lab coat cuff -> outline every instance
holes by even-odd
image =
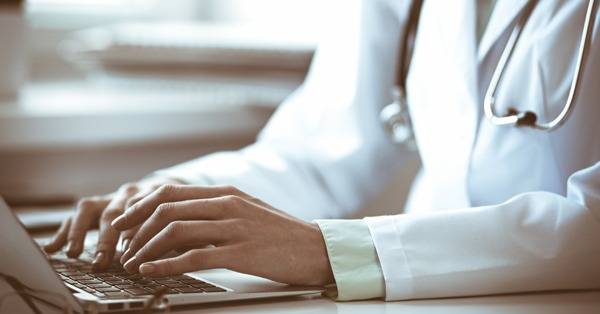
[[[316,220],[315,222],[319,225],[325,241],[328,255],[337,286],[328,286],[325,294],[338,301],[379,298],[385,296],[383,274],[381,270],[375,249],[367,224],[362,220]]]
[[[406,219],[406,215],[399,215],[395,216],[388,216],[370,217],[364,218],[370,231],[377,254],[380,261],[385,283],[386,301],[404,299],[411,299],[414,295],[414,288],[413,275],[400,234],[399,229],[402,229],[404,219]]]

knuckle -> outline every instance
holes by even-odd
[[[176,186],[172,184],[164,184],[157,189],[157,195],[161,197],[169,196],[173,193],[176,188]]]
[[[175,237],[175,238],[180,236],[185,232],[184,227],[185,229],[185,225],[183,222],[179,221],[175,221],[168,224],[165,230],[166,233],[168,237]]]
[[[137,196],[139,197],[133,197],[128,199],[125,205],[126,208],[132,207],[135,204],[140,200],[143,198],[141,197]]]
[[[229,195],[225,197],[224,201],[226,205],[229,209],[233,209],[238,208],[244,205],[245,202],[244,199],[236,195]]]
[[[201,251],[197,250],[193,250],[185,254],[185,260],[186,260],[196,266],[200,266],[204,264],[206,261],[206,257]]]
[[[222,188],[224,193],[224,194],[229,195],[236,195],[240,194],[239,188],[238,190],[235,186],[229,185],[227,185]]]
[[[89,198],[83,198],[79,200],[77,206],[78,210],[83,211],[88,211],[92,210],[96,203],[93,199]]]
[[[159,220],[166,219],[168,219],[171,215],[171,213],[174,207],[174,203],[163,203],[158,206],[154,214],[155,218]]]

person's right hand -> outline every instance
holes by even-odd
[[[102,270],[109,266],[114,257],[120,236],[122,236],[123,249],[126,250],[137,229],[128,230],[122,234],[111,226],[111,222],[129,207],[165,184],[179,184],[183,183],[173,179],[156,177],[122,185],[116,192],[107,195],[84,198],[78,202],[75,214],[63,222],[51,241],[44,246],[44,251],[50,254],[58,251],[67,245],[66,253],[69,258],[76,258],[82,253],[87,232],[93,228],[99,227],[99,233],[95,256],[93,263],[94,270]]]

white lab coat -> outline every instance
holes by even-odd
[[[475,41],[476,13],[474,0],[447,1],[424,1],[417,40],[408,81],[410,108],[423,166],[414,183],[403,215],[366,218],[386,281],[386,300],[472,295],[525,291],[600,287],[600,84],[600,42],[597,38],[600,17],[596,20],[594,37],[581,91],[573,114],[564,126],[551,133],[522,128],[492,126],[483,116],[482,100],[493,70],[516,17],[527,1],[519,0],[498,0],[480,44]],[[254,144],[240,151],[213,154],[161,172],[196,182],[233,185],[297,216],[307,219],[348,216],[385,185],[404,163],[408,153],[388,141],[378,120],[379,109],[389,102],[396,66],[398,41],[410,1],[366,0],[357,14],[358,20],[333,18],[333,35],[320,47],[305,84],[281,106]],[[564,104],[572,76],[587,0],[541,0],[532,14],[510,61],[497,96],[498,113],[510,106],[536,111],[542,121],[554,117]]]

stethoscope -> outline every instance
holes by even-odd
[[[564,124],[573,110],[582,78],[582,74],[589,51],[595,16],[595,0],[589,0],[578,52],[577,61],[567,100],[560,113],[551,121],[543,123],[538,122],[537,114],[531,111],[519,111],[511,107],[505,115],[499,115],[495,109],[495,98],[498,86],[502,79],[504,71],[511,57],[522,30],[539,0],[530,0],[517,20],[495,69],[486,92],[483,105],[485,117],[494,125],[501,126],[530,127],[534,129],[551,132]],[[418,22],[423,0],[414,0],[411,5],[407,25],[404,29],[399,53],[402,57],[399,61],[396,83],[392,91],[393,102],[383,108],[380,114],[380,118],[388,135],[393,142],[404,145],[410,149],[416,149],[414,133],[408,108],[406,86],[406,80],[413,51]]]

